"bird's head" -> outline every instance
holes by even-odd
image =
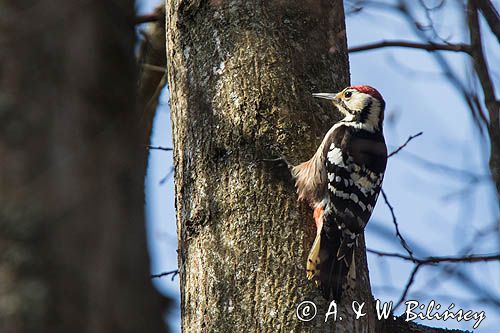
[[[367,129],[382,130],[382,125],[384,114],[385,102],[381,94],[373,87],[366,85],[349,86],[338,93],[316,93],[312,95],[318,98],[320,98],[331,100],[338,110],[345,115],[346,120],[360,123],[366,126]]]

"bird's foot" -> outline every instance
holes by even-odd
[[[288,161],[284,156],[279,156],[281,157],[265,159],[261,159],[261,161],[269,163],[273,165],[278,168],[285,167],[289,170],[291,171],[294,166],[290,163]]]

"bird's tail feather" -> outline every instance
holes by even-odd
[[[321,234],[321,230],[318,230],[317,234],[311,249],[309,253],[306,265],[307,277],[309,280],[318,281],[320,272],[320,254]]]
[[[325,298],[330,301],[334,300],[338,303],[341,299],[344,289],[347,275],[353,275],[352,271],[355,267],[353,258],[355,246],[352,242],[350,243],[341,235],[341,231],[336,228],[326,229],[322,236],[322,240],[320,248],[320,287]]]

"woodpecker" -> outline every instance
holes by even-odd
[[[383,134],[383,124],[385,101],[377,90],[367,85],[349,86],[338,93],[315,93],[314,97],[330,100],[333,104],[345,117],[329,129],[316,152],[311,159],[292,168],[292,172],[299,199],[309,203],[314,210],[313,216],[317,227],[317,234],[309,254],[306,266],[308,279],[316,282],[326,299],[340,301],[344,286],[352,287],[356,278],[355,249],[358,245],[358,240],[370,218],[381,188],[387,161],[387,150]]]

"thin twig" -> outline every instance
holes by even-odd
[[[398,155],[406,159],[412,160],[412,163],[417,163],[423,166],[428,170],[435,170],[438,172],[442,172],[448,176],[455,177],[459,179],[470,179],[476,181],[489,180],[490,176],[486,174],[479,174],[472,172],[468,170],[461,169],[429,160],[407,151],[405,151]]]
[[[154,22],[158,21],[162,19],[162,16],[158,13],[149,13],[151,14],[140,15],[134,18],[134,24],[140,24],[145,23]]]
[[[160,81],[156,87],[154,92],[150,99],[147,103],[144,111],[146,112],[150,109],[156,108],[157,104],[156,104],[160,95],[161,92],[165,86],[167,81],[167,72],[165,72],[160,80]]]
[[[493,4],[490,0],[476,0],[476,4],[482,13],[488,24],[490,28],[497,38],[500,43],[500,16],[498,12]]]
[[[431,13],[442,8],[445,4],[445,0],[440,0],[442,1],[434,6],[430,7],[425,3],[425,0],[418,0],[418,1],[420,5],[423,9],[425,13],[426,18],[428,22],[427,28],[431,31],[434,37],[438,39],[445,44],[449,44],[448,39],[450,38],[445,38],[441,37],[437,30],[436,30],[434,21]]]
[[[413,258],[413,252],[399,230],[399,226],[397,222],[397,219],[395,215],[393,206],[391,205],[385,192],[382,188],[381,192],[385,202],[389,209],[392,217],[393,223],[395,227],[396,231],[396,236],[399,238],[402,245],[411,258]],[[394,151],[388,155],[388,158],[396,154],[406,147],[409,142],[419,136],[423,134],[423,131],[416,134],[409,136],[405,143],[399,147]]]
[[[400,239],[400,242],[403,247],[411,258],[413,258],[413,252],[400,232],[398,223],[395,215],[393,206],[390,203],[384,190],[382,189],[381,188],[381,192],[385,202],[389,209],[391,213],[394,226],[395,226],[396,232],[397,237]]]
[[[416,275],[418,271],[421,267],[422,265],[420,264],[416,264],[411,273],[407,283],[403,292],[399,300],[396,304],[394,308],[394,310],[396,309],[402,304],[408,293],[410,288],[414,281]]]
[[[453,263],[474,263],[478,262],[499,261],[500,259],[500,254],[486,255],[470,255],[459,257],[429,257],[421,259],[416,258],[412,256],[408,256],[397,253],[390,253],[367,249],[367,252],[375,254],[382,257],[391,257],[413,262],[415,265],[409,278],[401,297],[397,303],[394,308],[395,309],[402,304],[408,293],[410,288],[414,281],[417,273],[420,268],[425,265],[431,265],[444,262]]]
[[[440,52],[432,52],[434,57],[443,70],[444,74],[450,82],[460,93],[470,109],[474,120],[481,134],[483,134],[483,125],[487,123],[486,116],[483,111],[481,106],[478,102],[473,93],[466,88],[458,76],[454,72],[451,67]],[[407,6],[406,2],[400,0],[396,6],[386,6],[383,8],[388,8],[400,13],[404,17],[406,18],[410,26],[419,37],[426,43],[432,43],[432,42],[421,29],[418,21],[410,11]],[[470,55],[473,51],[473,47],[472,45],[469,54]]]
[[[148,146],[146,147],[150,150],[155,150],[172,151],[173,149],[173,148],[158,146]]]
[[[159,185],[162,185],[168,181],[173,174],[174,172],[174,167],[172,166],[166,176],[162,178],[159,182]]]
[[[162,73],[166,73],[168,69],[161,66],[154,65],[145,63],[144,63],[140,65],[142,66],[142,67],[148,70],[154,71]]]
[[[367,249],[367,252],[375,254],[382,257],[391,257],[413,262],[418,265],[430,265],[439,263],[443,262],[456,263],[474,263],[479,262],[500,261],[500,253],[495,254],[481,255],[469,255],[458,257],[449,256],[437,257],[432,256],[424,258],[417,258],[397,253],[392,253],[379,251],[371,249]]]
[[[404,148],[406,147],[406,146],[410,141],[423,134],[423,132],[420,132],[414,135],[409,136],[409,137],[404,144],[399,147],[394,151],[389,154],[388,154],[387,158],[389,158],[394,155],[396,154]]]
[[[466,44],[443,44],[430,42],[426,43],[422,43],[399,40],[395,40],[391,41],[383,40],[383,41],[367,44],[349,48],[348,52],[352,53],[371,50],[383,48],[388,47],[401,47],[417,49],[425,50],[429,52],[434,51],[446,51],[461,52],[470,53],[471,49],[470,45]]]
[[[495,235],[499,232],[499,227],[495,222],[492,226],[476,232],[474,236],[467,246],[463,247],[463,249],[459,252],[459,256],[461,257],[469,255],[476,245],[481,243],[481,238],[490,235]],[[441,272],[440,272],[433,278],[428,280],[424,285],[431,285],[436,287],[444,280],[441,276],[444,272],[448,275],[453,274],[458,268],[458,266],[452,266],[452,263],[445,265]]]
[[[173,281],[175,277],[176,276],[179,274],[179,270],[171,270],[173,271],[163,272],[158,274],[154,274],[149,277],[153,278],[151,279],[164,277],[172,274],[171,279]]]
[[[446,1],[444,0],[442,0],[438,3],[433,6],[430,6],[425,3],[425,1],[421,0],[419,0],[420,5],[428,12],[434,11],[438,9],[442,8]]]
[[[455,294],[451,295],[445,293],[441,293],[418,291],[412,291],[412,298],[417,299],[439,299],[446,302],[458,304],[465,306],[472,304],[480,304],[484,305],[489,303],[489,300],[478,296],[473,298],[463,297],[459,297]],[[389,283],[385,283],[387,284],[375,285],[372,286],[372,290],[383,292],[392,293],[400,292],[400,289]],[[377,294],[377,292],[374,293]]]

